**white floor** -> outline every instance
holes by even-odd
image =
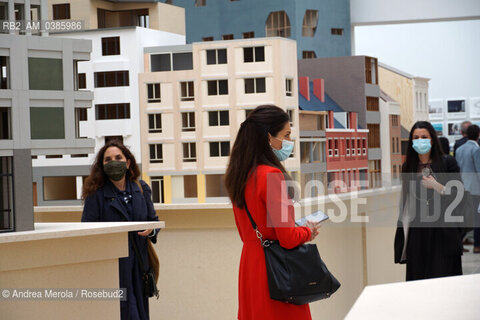
[[[480,273],[480,254],[473,254],[473,245],[469,245],[464,247],[470,251],[463,254],[462,261],[462,266],[464,275],[478,273]]]

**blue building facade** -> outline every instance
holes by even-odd
[[[299,59],[304,58],[347,56],[351,55],[350,0],[345,0],[161,0],[161,1],[185,8],[186,22],[186,37],[188,43],[210,40],[237,39],[252,37],[283,36],[293,39],[297,41],[297,51]]]

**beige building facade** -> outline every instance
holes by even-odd
[[[400,114],[400,104],[382,91],[380,99],[380,111],[381,115],[380,130],[381,136],[386,138],[382,139],[382,162],[381,164],[382,180],[389,184],[394,183],[398,183],[400,177],[402,161],[401,148],[401,137]]]
[[[275,104],[288,112],[292,119],[292,138],[295,142],[294,155],[285,162],[287,169],[297,177],[300,169],[299,150],[298,108],[297,93],[297,66],[290,61],[296,61],[296,41],[280,38],[258,38],[257,39],[205,42],[189,45],[145,48],[145,72],[139,75],[139,86],[142,152],[144,179],[152,185],[154,203],[185,203],[228,202],[227,192],[224,187],[223,178],[228,162],[229,151],[233,145],[239,126],[246,118],[249,111],[262,104]]]
[[[379,84],[381,89],[394,100],[400,103],[400,118],[401,124],[408,132],[416,121],[429,121],[428,100],[429,78],[417,77],[379,62]]]
[[[137,26],[185,35],[185,9],[183,8],[159,2],[116,1],[100,0],[72,0],[67,2],[63,0],[48,0],[48,16],[50,20],[77,20],[84,21],[85,25],[84,28],[88,30],[93,29],[109,28],[131,26]]]

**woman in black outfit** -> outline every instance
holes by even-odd
[[[82,197],[85,201],[82,217],[82,222],[144,221],[158,221],[151,198],[151,189],[144,181],[139,179],[140,170],[133,155],[127,147],[117,141],[111,141],[100,149],[91,168],[91,173],[84,182]],[[158,230],[147,229],[142,231],[129,233],[129,257],[119,258],[119,288],[126,288],[126,300],[120,302],[120,314],[122,320],[149,320],[149,308],[148,299],[144,294],[144,283],[142,278],[145,271],[150,268],[148,259],[147,246],[148,248],[147,237],[155,244]],[[133,246],[137,246],[139,257]],[[145,270],[141,270],[142,265]]]
[[[446,211],[456,196],[456,187],[446,192],[445,186],[454,179],[461,183],[460,171],[456,161],[453,157],[444,155],[434,129],[430,123],[425,121],[419,121],[411,128],[406,159],[402,167],[402,190],[399,221],[395,238],[395,263],[406,263],[406,281],[457,275],[462,275],[461,256],[463,252],[461,229],[453,223],[445,222]]]

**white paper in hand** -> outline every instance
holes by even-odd
[[[321,222],[328,219],[329,217],[322,211],[317,211],[305,217],[299,219],[294,222],[299,226],[303,226],[308,222],[306,221],[317,222]]]

